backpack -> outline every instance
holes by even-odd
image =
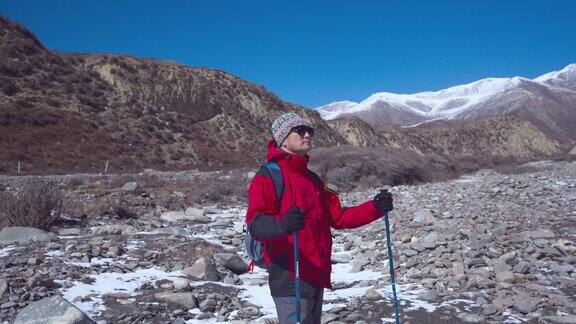
[[[246,251],[250,259],[248,269],[251,273],[255,265],[261,268],[266,268],[263,258],[264,254],[264,243],[253,238],[248,230],[244,240]],[[271,176],[274,184],[276,195],[276,199],[279,206],[280,203],[284,188],[283,177],[279,165],[275,162],[267,162],[262,165],[267,169]]]

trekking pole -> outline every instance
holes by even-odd
[[[389,267],[390,271],[391,281],[392,290],[395,314],[395,320],[396,324],[400,324],[399,308],[396,291],[395,282],[395,277],[393,264],[392,247],[390,228],[389,222],[388,213],[385,213],[384,217],[386,229],[387,244],[388,252]]]
[[[294,246],[295,271],[295,292],[296,310],[295,315],[296,313],[296,324],[300,324],[301,320],[300,307],[300,285],[299,262],[298,239],[298,233],[296,230],[293,234]]]

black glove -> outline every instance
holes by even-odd
[[[393,201],[392,194],[390,193],[385,189],[383,189],[375,196],[373,200],[374,202],[374,206],[380,211],[385,213],[390,211],[393,210]]]
[[[285,213],[283,220],[282,220],[284,231],[289,234],[299,230],[304,227],[304,213],[299,207],[293,207]]]

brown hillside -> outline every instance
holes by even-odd
[[[408,128],[396,126],[388,126],[376,131],[372,126],[357,117],[345,117],[329,121],[329,125],[342,134],[348,142],[354,145],[366,147],[379,146],[395,149],[413,151],[420,155],[433,153],[451,157],[492,156],[523,158],[528,158],[552,156],[560,153],[560,146],[558,142],[550,139],[541,131],[529,122],[518,117],[512,116],[499,116],[472,121],[462,124],[454,124],[444,121]]]
[[[115,172],[147,168],[166,169],[183,169],[192,168],[207,169],[251,164],[263,160],[265,144],[271,136],[269,129],[274,118],[283,112],[294,111],[306,116],[318,130],[317,146],[325,146],[347,142],[323,121],[317,113],[296,105],[284,102],[264,88],[221,71],[202,68],[191,68],[175,63],[124,56],[55,53],[44,48],[34,35],[20,25],[0,16],[0,171],[14,173],[17,161],[22,161],[25,172],[61,172],[101,170],[106,161],[110,161],[110,170]]]

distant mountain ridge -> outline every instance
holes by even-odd
[[[460,85],[437,91],[422,92],[413,94],[376,93],[359,103],[344,101],[329,104],[316,109],[324,119],[329,120],[348,115],[357,116],[377,128],[387,125],[414,126],[421,123],[440,120],[467,121],[494,116],[509,115],[517,115],[531,122],[547,134],[560,141],[572,141],[576,139],[576,127],[572,126],[576,123],[576,64],[570,64],[561,70],[545,74],[532,80],[520,77],[506,78],[487,78],[464,85]]]

